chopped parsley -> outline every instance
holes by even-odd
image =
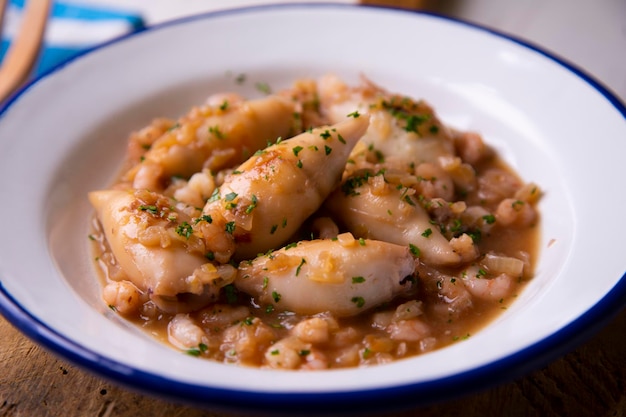
[[[296,271],[295,275],[298,276],[301,271],[302,266],[306,263],[306,260],[303,258],[302,258],[300,263],[297,268]]]
[[[256,89],[261,92],[265,94],[271,94],[271,90],[270,86],[266,83],[262,82],[257,82],[255,85]]]
[[[366,348],[363,350],[362,357],[363,359],[367,359],[368,358],[372,355],[372,351],[368,348]]]
[[[495,223],[496,219],[494,215],[492,214],[487,214],[489,215],[485,215],[481,218],[488,224],[492,224]]]
[[[154,215],[156,215],[158,214],[158,210],[157,206],[153,205],[140,205],[139,208],[139,210],[144,211],[146,211]]]
[[[356,296],[351,298],[351,302],[353,302],[358,308],[362,308],[365,304],[365,300],[364,298],[359,296]]]
[[[258,200],[256,196],[257,195],[252,194],[251,200],[251,204],[249,204],[245,211],[247,213],[245,214],[250,214],[257,206]]]
[[[299,242],[292,242],[288,244],[284,247],[284,250],[289,250],[289,249],[297,247],[298,243]]]
[[[208,202],[212,202],[216,201],[220,199],[219,190],[218,188],[215,188],[211,195],[207,201]]]
[[[197,224],[203,221],[205,221],[210,224],[211,224],[213,220],[211,216],[209,215],[202,215],[194,220],[194,224]]]
[[[174,124],[167,130],[167,132],[171,132],[171,131],[176,129],[176,128],[180,127],[180,125],[178,122]]]
[[[225,137],[225,136],[218,126],[212,126],[208,128],[209,133],[210,133],[215,137],[218,139],[224,139]]]
[[[524,204],[524,201],[518,200],[517,200],[512,203],[512,208],[517,211],[519,211]]]
[[[383,175],[385,171],[384,170],[380,170],[376,172],[366,171],[360,175],[356,175],[352,176],[347,179],[342,183],[341,188],[345,196],[356,196],[361,194],[355,190],[367,183],[370,178],[380,175]]]
[[[303,147],[301,146],[294,146],[292,150],[295,156],[298,156],[299,152],[303,150]]]
[[[202,352],[198,349],[196,348],[192,348],[185,351],[186,354],[197,357],[201,355]]]
[[[406,99],[398,100],[394,98],[390,101],[382,101],[381,106],[388,111],[394,117],[398,120],[404,122],[403,129],[407,132],[411,132],[419,134],[418,127],[431,118],[429,114],[414,114],[415,106],[410,100]]]
[[[225,201],[230,202],[234,200],[238,195],[238,194],[234,192],[230,192],[232,193],[229,193],[224,197]]]
[[[230,284],[223,287],[226,300],[228,304],[233,304],[237,303],[238,299],[238,295],[236,287],[232,284]]]
[[[181,224],[177,226],[175,230],[177,234],[186,238],[187,239],[189,239],[193,233],[193,229],[191,225],[187,222],[186,221]]]
[[[418,133],[418,126],[428,119],[428,116],[420,115],[410,115],[405,118],[406,122],[406,124],[404,128],[405,131],[410,132]]]
[[[364,283],[366,281],[364,277],[362,276],[354,276],[356,277],[352,277],[352,283]]]

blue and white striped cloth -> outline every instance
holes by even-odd
[[[36,76],[59,63],[73,56],[83,50],[121,35],[140,29],[144,26],[144,22],[140,14],[130,10],[118,10],[94,6],[90,4],[81,4],[78,0],[70,1],[55,0],[52,4],[49,21],[46,30],[43,47],[37,64],[34,70]],[[0,62],[4,56],[10,44],[11,40],[19,30],[23,11],[27,0],[10,0],[4,19],[4,25],[0,47]]]

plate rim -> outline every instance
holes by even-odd
[[[117,363],[74,342],[34,316],[16,300],[4,286],[0,276],[0,313],[24,335],[50,352],[85,370],[145,394],[193,404],[233,410],[291,412],[306,409],[312,412],[332,413],[362,410],[390,411],[390,403],[402,408],[412,405],[425,405],[450,399],[500,384],[535,370],[574,348],[586,340],[620,312],[626,304],[626,271],[612,288],[594,305],[564,327],[547,337],[497,361],[450,376],[434,380],[369,389],[355,389],[339,392],[299,392],[289,393],[259,392],[213,387],[179,381]],[[0,106],[0,119],[16,100],[35,84],[72,62],[100,49],[141,33],[198,20],[219,18],[220,16],[256,12],[260,10],[309,8],[378,9],[405,15],[415,14],[463,25],[515,43],[540,54],[576,76],[600,94],[626,119],[626,107],[618,97],[599,81],[580,68],[546,49],[524,39],[475,23],[430,12],[378,6],[337,3],[289,3],[242,7],[197,14],[146,27],[87,49],[50,69],[20,89]]]

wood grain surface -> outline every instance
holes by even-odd
[[[521,378],[469,396],[423,408],[380,414],[380,417],[450,417],[454,416],[477,417],[491,416],[524,417],[528,416],[609,417],[626,417],[626,308],[589,341],[545,367]],[[132,392],[75,367],[51,355],[27,339],[0,317],[0,417],[61,416],[133,417],[140,416],[167,417],[242,417],[246,416],[199,409]]]

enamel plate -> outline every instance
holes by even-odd
[[[23,89],[0,110],[0,218],[4,219],[0,239],[0,312],[31,339],[69,361],[120,384],[152,394],[203,406],[238,410],[331,412],[385,409],[442,400],[524,374],[570,350],[622,307],[626,296],[626,260],[622,238],[626,233],[626,223],[622,221],[626,198],[621,182],[626,176],[626,108],[612,94],[580,70],[534,46],[481,27],[428,14],[370,7],[301,4],[252,8],[213,13],[161,25],[114,41],[61,65]],[[466,340],[422,356],[367,368],[313,372],[270,371],[222,364],[181,354],[119,319],[101,301],[99,283],[91,261],[87,238],[92,211],[86,197],[88,191],[108,186],[120,168],[128,134],[158,116],[177,117],[215,91],[235,90],[252,98],[255,83],[263,82],[278,90],[299,78],[319,76],[334,72],[352,84],[362,73],[386,89],[429,101],[447,125],[481,133],[525,180],[538,183],[546,194],[539,205],[542,215],[542,238],[537,273],[515,302],[490,325]],[[247,76],[244,85],[235,83],[239,73]]]

